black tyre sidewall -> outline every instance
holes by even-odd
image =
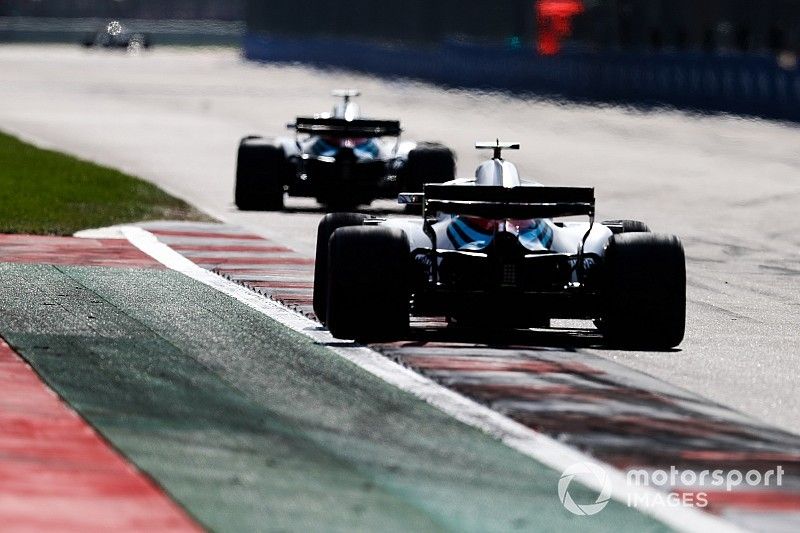
[[[453,152],[448,148],[442,145],[434,143],[424,143],[411,150],[403,170],[404,179],[402,184],[403,192],[421,192],[425,183],[443,183],[455,179],[455,158]]]
[[[313,307],[316,317],[322,324],[326,324],[327,302],[328,264],[329,244],[331,236],[338,228],[362,225],[367,216],[359,213],[328,213],[320,222],[318,226],[316,245],[313,293]]]
[[[279,210],[283,208],[284,186],[287,180],[289,165],[282,147],[266,139],[247,137],[240,142],[238,153],[235,192],[235,203],[240,210]]]
[[[651,231],[646,223],[636,220],[612,220],[602,222],[603,225],[609,225],[622,226],[622,230],[616,233],[638,233],[636,232],[650,233]]]
[[[648,233],[626,233],[612,236],[605,252],[604,313],[602,320],[602,331],[608,342],[615,346],[648,349],[665,349],[677,346],[683,339],[685,331],[686,291],[685,257],[682,245],[676,236]]]
[[[328,273],[328,296],[326,316],[328,328],[335,337],[366,342],[376,342],[396,340],[407,334],[409,323],[409,267],[410,257],[407,238],[402,230],[386,227],[363,226],[339,228],[335,231],[330,239]]]

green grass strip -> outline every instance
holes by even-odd
[[[82,229],[147,220],[209,220],[209,218],[181,200],[173,197],[151,184],[113,169],[101,166],[54,151],[41,149],[0,132],[0,233],[18,233],[56,235],[70,235]]]

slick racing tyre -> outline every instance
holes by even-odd
[[[437,143],[421,143],[409,152],[407,161],[403,172],[405,179],[401,185],[403,192],[422,192],[424,183],[443,183],[455,179],[455,158],[453,153],[449,148]]]
[[[340,228],[334,232],[330,240],[328,274],[327,326],[334,337],[365,342],[389,341],[401,339],[407,334],[409,326],[409,276],[410,262],[409,245],[404,232],[398,229],[372,226]]]
[[[685,257],[681,241],[674,236],[638,232],[611,236],[605,255],[605,278],[603,294],[604,315],[599,324],[606,341],[611,345],[626,348],[653,349],[667,349],[677,346],[683,340],[685,328],[686,290]]]
[[[615,234],[640,232],[649,233],[651,232],[650,228],[643,222],[635,220],[611,220],[602,222],[603,225],[614,226],[612,230]]]
[[[287,181],[289,164],[281,147],[266,139],[255,137],[247,137],[241,140],[238,152],[235,191],[235,203],[240,210],[256,210],[267,211],[282,210],[284,203],[284,186]]]
[[[313,293],[313,307],[316,317],[322,324],[326,324],[328,271],[328,254],[330,237],[337,229],[349,226],[361,226],[368,216],[356,213],[329,213],[321,220],[318,226],[315,261]]]

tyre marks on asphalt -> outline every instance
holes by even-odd
[[[433,321],[419,321],[413,341],[371,346],[389,357],[528,426],[571,445],[621,469],[690,471],[717,470],[765,471],[783,468],[782,487],[740,486],[731,491],[706,489],[710,511],[751,529],[796,530],[800,527],[800,437],[765,425],[729,409],[608,360],[583,352],[578,348],[592,346],[597,340],[583,331],[565,329],[553,333],[521,332],[512,339],[477,339],[469,343],[453,341],[452,334]],[[141,225],[159,239],[197,264],[252,289],[312,318],[313,260],[277,244],[231,226],[188,223],[151,223]],[[674,493],[698,491],[696,487],[675,486]],[[252,249],[241,250],[243,241]]]
[[[380,346],[380,351],[534,429],[590,454],[625,471],[642,469],[650,473],[675,467],[678,471],[733,470],[766,472],[781,467],[785,471],[782,487],[767,487],[781,492],[780,502],[794,502],[794,506],[776,505],[762,487],[738,487],[734,493],[707,490],[710,511],[746,525],[769,523],[769,529],[776,527],[775,520],[788,529],[796,529],[800,518],[800,440],[797,436],[757,423],[725,408],[599,358],[577,352],[494,347],[436,346],[415,346],[408,343]],[[463,364],[471,358],[477,359],[475,365]]]

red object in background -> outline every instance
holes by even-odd
[[[538,37],[537,42],[538,52],[543,55],[556,55],[560,50],[562,40],[572,33],[571,18],[585,11],[581,0],[537,0],[536,5],[536,13]]]

